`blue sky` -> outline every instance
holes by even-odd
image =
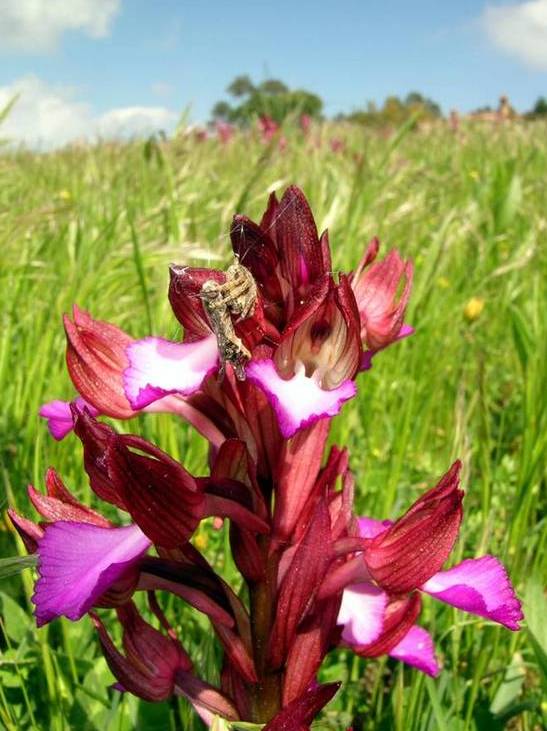
[[[15,91],[23,92],[28,101],[17,126],[21,137],[30,134],[23,113],[34,118],[43,139],[63,133],[53,119],[46,123],[49,106],[65,119],[64,130],[71,128],[71,107],[75,111],[74,133],[97,125],[108,132],[114,119],[124,119],[131,128],[135,115],[171,124],[183,108],[190,106],[193,121],[205,121],[214,102],[223,97],[225,88],[234,76],[246,72],[258,81],[274,75],[292,86],[310,89],[323,97],[327,114],[353,110],[369,100],[381,101],[387,94],[419,90],[439,102],[445,111],[453,107],[465,111],[486,104],[495,105],[500,94],[506,92],[517,109],[527,110],[540,95],[547,95],[547,0],[507,2],[408,0],[341,0],[337,2],[237,0],[70,0],[43,0],[43,12],[37,14],[33,0],[2,0],[0,7],[0,103]],[[39,113],[33,112],[32,95],[38,100]]]

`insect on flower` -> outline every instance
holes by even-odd
[[[251,353],[236,334],[231,316],[238,316],[239,322],[253,315],[257,298],[257,287],[251,272],[236,258],[235,262],[229,266],[226,272],[226,281],[222,284],[211,279],[203,283],[200,293],[211,327],[216,336],[221,361],[220,376],[223,376],[226,363],[230,363],[233,367],[238,380],[245,380],[245,373],[244,366],[251,358]]]

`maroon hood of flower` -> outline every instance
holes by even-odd
[[[318,280],[330,271],[331,265],[327,232],[319,238],[313,216],[303,192],[295,186],[289,186],[279,202],[274,192],[270,197],[267,209],[259,225],[244,216],[235,216],[232,224],[231,235],[233,250],[241,262],[252,272],[264,301],[265,316],[281,331],[299,305],[306,300],[309,293]]]
[[[92,617],[109,667],[124,689],[129,691],[148,701],[160,701],[168,698],[173,694],[177,670],[190,670],[191,662],[179,642],[171,637],[164,635],[143,620],[133,603],[129,603],[117,610],[118,618],[123,628],[123,643],[125,656],[116,649],[103,624],[94,613]]]
[[[168,294],[170,303],[176,318],[184,328],[185,334],[185,340],[191,341],[205,337],[211,334],[211,328],[200,297],[200,292],[204,283],[210,279],[222,284],[225,280],[225,273],[212,269],[173,265],[169,267],[170,281]]]
[[[184,545],[193,533],[204,514],[205,499],[199,482],[177,462],[164,452],[140,437],[112,433],[107,445],[104,458],[109,476],[116,491],[122,498],[127,509],[135,522],[153,543],[168,548]]]
[[[84,467],[88,475],[91,488],[101,499],[111,503],[123,510],[127,509],[122,495],[113,484],[106,461],[106,451],[110,439],[115,431],[107,424],[97,421],[86,409],[80,411],[73,407],[74,423],[74,431],[82,443],[84,451]]]
[[[462,506],[463,492],[459,488],[459,475],[461,463],[456,461],[435,487],[422,495],[406,513],[384,532],[372,539],[366,541],[364,555],[366,566],[377,583],[387,591],[393,594],[402,594],[416,589],[440,569],[448,558],[457,537],[462,517]]]
[[[66,314],[63,319],[67,340],[66,360],[69,373],[74,385],[83,398],[95,407],[100,413],[117,418],[129,418],[134,414],[125,395],[122,376],[124,369],[129,365],[125,349],[134,340],[119,328],[109,323],[94,319],[89,314],[75,305],[73,309],[73,321]]]
[[[371,350],[375,351],[385,347],[397,339],[401,330],[412,286],[413,270],[411,261],[404,261],[396,250],[391,250],[383,260],[375,261],[379,248],[378,239],[373,239],[353,275],[351,281],[361,319],[361,338]]]

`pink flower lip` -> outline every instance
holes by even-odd
[[[47,426],[50,433],[55,440],[60,441],[73,430],[74,424],[74,420],[71,405],[75,406],[79,410],[86,408],[92,416],[97,416],[100,411],[82,397],[78,397],[71,402],[60,400],[56,400],[43,404],[39,411],[39,415],[47,420]]]
[[[38,627],[61,615],[73,620],[78,620],[89,610],[95,601],[120,579],[150,546],[151,542],[136,525],[114,528],[108,528],[86,523],[59,521],[46,526],[43,537],[38,540],[38,569],[39,577],[32,600],[36,608],[35,613]]]
[[[343,403],[356,395],[356,386],[352,380],[344,381],[339,387],[329,391],[322,389],[315,378],[306,376],[302,365],[292,378],[285,380],[279,376],[272,359],[253,361],[247,366],[246,373],[248,379],[264,391],[277,416],[282,435],[286,438],[290,438],[299,430],[314,423],[322,418],[334,416],[340,412]]]
[[[388,652],[389,656],[415,667],[428,675],[435,677],[439,674],[440,670],[435,654],[433,642],[432,638],[426,630],[416,625],[413,625],[403,639],[394,647]]]
[[[218,349],[215,335],[211,335],[191,343],[178,343],[151,336],[130,344],[126,350],[130,365],[123,373],[125,394],[133,408],[140,409],[169,394],[189,395],[199,389],[204,379],[218,367]]]
[[[514,632],[520,629],[519,623],[523,618],[521,607],[503,564],[493,556],[489,555],[474,559],[467,559],[450,569],[438,572],[422,585],[421,590],[440,600],[458,608],[501,624]]]

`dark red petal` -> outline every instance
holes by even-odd
[[[328,494],[334,490],[338,478],[347,470],[348,460],[348,454],[347,449],[341,449],[334,445],[330,451],[325,465],[320,472],[306,504],[301,512],[293,533],[293,541],[298,542],[306,530],[309,523],[310,516],[314,509],[318,499]],[[335,514],[331,504],[330,513],[334,516]]]
[[[323,267],[323,255],[313,215],[303,192],[295,186],[290,186],[285,192],[279,204],[279,209],[276,216],[275,225],[277,244],[282,272],[296,294],[296,300],[302,298],[310,287],[325,271]]]
[[[211,475],[211,480],[235,479],[249,487],[248,498],[254,512],[261,517],[268,519],[268,512],[262,495],[256,481],[256,467],[251,459],[245,444],[241,441],[236,439],[227,439],[221,446],[215,459]],[[233,521],[230,527],[230,540],[233,556],[238,568],[247,581],[255,582],[261,580],[264,576],[264,564],[263,557],[256,538],[253,532],[238,527]]]
[[[267,207],[260,222],[260,227],[264,234],[268,234],[273,241],[277,249],[277,243],[276,222],[278,217],[279,207],[279,203],[275,192],[272,192],[269,197]]]
[[[221,283],[225,281],[225,273],[213,269],[171,265],[169,269],[170,276],[169,295],[170,304],[177,319],[185,330],[185,338],[196,339],[211,335],[211,328],[200,297],[201,288],[206,281],[211,280]]]
[[[354,505],[355,483],[355,478],[349,469],[345,469],[342,478],[342,490],[334,495],[330,505],[333,540],[337,540],[342,536],[352,532],[355,521],[353,511]]]
[[[155,673],[141,662],[134,663],[119,652],[114,645],[103,624],[95,613],[90,613],[93,622],[98,632],[104,655],[110,669],[124,689],[148,701],[158,701],[165,700],[171,696],[174,689],[174,679],[175,667],[171,676],[160,673]],[[161,637],[161,633],[156,633]]]
[[[303,300],[297,303],[293,313],[283,332],[282,343],[288,339],[295,333],[297,329],[313,316],[324,304],[334,283],[330,274],[326,273],[313,282]]]
[[[176,689],[178,693],[185,696],[201,713],[206,712],[211,715],[211,720],[216,715],[229,721],[234,721],[239,719],[237,711],[231,701],[215,688],[190,673],[181,670],[176,673]]]
[[[129,365],[125,350],[133,339],[121,329],[109,323],[94,319],[86,312],[74,306],[74,322],[67,315],[63,319],[67,340],[66,360],[70,376],[78,392],[101,413],[117,418],[129,418],[134,414],[125,395],[123,383],[123,371]]]
[[[229,627],[234,626],[233,609],[222,582],[208,566],[194,565],[164,558],[147,557],[140,563],[140,573],[139,588],[143,590],[163,590],[168,591],[179,596],[192,606],[207,615],[217,625],[223,624]]]
[[[271,633],[270,650],[271,665],[275,668],[282,664],[293,641],[298,626],[312,605],[317,591],[324,577],[331,555],[331,541],[329,511],[325,499],[319,501],[309,523],[307,532],[295,552],[291,563],[286,572],[279,591],[274,625]]]
[[[233,250],[241,263],[250,270],[258,286],[263,297],[270,303],[281,303],[283,298],[281,286],[276,271],[279,263],[275,245],[268,233],[244,215],[236,215],[233,219],[230,234]]]
[[[215,516],[223,518],[228,518],[240,527],[249,531],[264,534],[268,533],[271,530],[269,524],[243,505],[237,500],[213,494],[208,490],[204,495],[205,500],[201,517],[206,517]]]
[[[23,542],[28,553],[34,553],[37,549],[39,539],[43,537],[44,533],[43,529],[32,521],[21,516],[12,508],[8,508],[8,515],[13,525]]]
[[[29,484],[28,489],[29,498],[36,510],[45,518],[51,521],[56,521],[60,520],[87,523],[99,526],[108,527],[112,527],[112,523],[95,511],[81,504],[67,503],[53,497],[47,496],[35,490],[33,486]]]
[[[247,380],[239,384],[239,388],[242,400],[243,420],[238,426],[238,431],[243,440],[249,445],[249,450],[255,450],[255,459],[259,477],[267,481],[271,481],[271,476],[279,461],[279,454],[283,441],[279,429],[277,416],[270,405],[264,392],[248,380]],[[250,430],[250,434],[245,435],[244,429]],[[261,353],[264,349],[258,349]]]
[[[187,654],[177,640],[163,634],[144,621],[133,603],[129,602],[117,609],[117,616],[123,627],[123,645],[126,657],[136,665],[143,664],[150,673],[172,679],[177,670],[182,669],[189,670],[192,664]]]
[[[250,649],[239,635],[234,631],[224,625],[215,625],[215,630],[223,645],[227,658],[244,680],[249,683],[255,683],[259,681],[251,654]]]
[[[285,541],[292,533],[303,509],[312,491],[320,469],[324,448],[328,435],[330,420],[323,419],[310,426],[301,430],[291,439],[284,441],[278,457],[278,469],[275,479],[277,487],[274,520],[274,528],[275,536]]]
[[[340,687],[340,683],[332,683],[318,686],[306,692],[299,698],[291,702],[284,708],[264,727],[263,731],[301,731],[309,725],[323,708],[334,696]]]
[[[439,570],[448,558],[457,537],[462,517],[462,505],[463,493],[459,488],[459,473],[461,464],[458,460],[441,479],[437,485],[419,498],[405,514],[383,533],[368,542],[364,554],[367,566],[372,576],[381,587],[394,594],[405,593],[417,588]]]
[[[88,475],[91,488],[101,499],[113,504],[122,509],[126,509],[123,497],[114,486],[108,472],[106,460],[106,451],[109,440],[115,433],[113,429],[106,424],[99,422],[85,409],[81,411],[73,409],[74,419],[74,431],[81,441],[84,449],[84,467]]]
[[[239,718],[248,718],[252,716],[251,704],[252,700],[249,696],[247,685],[231,665],[225,660],[221,675],[221,688],[224,693],[233,700],[237,709],[239,714]]]
[[[346,329],[345,341],[343,346],[340,350],[337,370],[343,370],[343,376],[342,380],[349,378],[354,378],[359,368],[362,352],[362,347],[360,333],[360,317],[356,301],[347,276],[341,274],[339,284],[335,291],[336,295],[336,301],[345,323]]]
[[[46,481],[46,490],[48,495],[63,502],[77,506],[81,505],[65,486],[61,478],[54,468],[50,467],[46,472],[45,483]]]
[[[264,557],[256,537],[251,531],[239,528],[233,521],[230,527],[230,544],[234,560],[238,569],[247,582],[251,583],[255,583],[263,580],[265,576],[265,564]]]
[[[106,452],[106,462],[109,476],[116,491],[121,494],[129,512],[136,523],[152,542],[167,548],[180,546],[188,541],[203,516],[204,497],[196,480],[177,462],[164,452],[140,437],[112,434]]]
[[[302,694],[313,682],[331,643],[333,634],[336,630],[336,623],[341,601],[341,595],[318,604],[314,613],[299,629],[289,651],[285,671],[283,689],[283,705],[287,704]]]
[[[330,249],[328,231],[326,230],[321,234],[320,241],[321,250],[322,258],[322,266],[324,272],[331,272],[332,270],[331,256]]]

